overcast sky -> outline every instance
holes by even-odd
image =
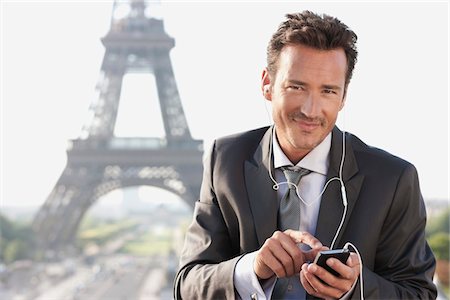
[[[267,2],[163,2],[152,6],[153,15],[164,19],[166,32],[176,39],[176,45],[171,54],[174,71],[185,112],[193,138],[204,139],[206,148],[215,137],[270,124],[269,108],[260,92],[260,77],[265,64],[265,49],[271,35],[287,13],[306,9],[338,17],[358,34],[359,57],[350,86],[345,109],[337,121],[340,127],[357,135],[367,143],[384,149],[413,163],[418,169],[424,198],[448,198],[449,174],[449,144],[448,43],[449,7],[448,2]],[[104,52],[100,39],[109,30],[112,1],[1,1],[1,204],[40,204],[46,199],[65,166],[67,141],[80,135],[90,102],[99,97],[95,89]],[[122,136],[160,136],[162,132],[158,104],[152,96],[152,83],[142,85],[142,80],[148,78],[142,75],[125,77],[116,133]]]

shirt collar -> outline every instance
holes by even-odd
[[[331,131],[319,145],[318,145],[311,151],[301,160],[295,165],[326,176],[327,174],[329,163],[329,156],[331,145]],[[272,144],[273,150],[274,168],[276,169],[283,166],[293,166],[293,164],[287,157],[282,150],[277,140],[276,133],[272,135]]]

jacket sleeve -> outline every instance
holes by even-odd
[[[435,260],[432,252],[425,239],[426,212],[424,202],[420,192],[417,172],[413,165],[408,164],[398,182],[396,191],[392,203],[380,234],[376,255],[375,267],[373,271],[364,267],[363,274],[364,296],[368,299],[435,299],[437,295],[436,288],[432,280],[435,268]],[[354,298],[359,297],[360,283],[353,293]]]
[[[214,145],[213,149],[204,162],[204,172],[200,195],[200,199],[195,204],[193,220],[187,231],[184,247],[180,259],[180,267],[175,279],[174,286],[174,299],[235,299],[235,294],[233,280],[233,274],[235,266],[240,257],[232,249],[228,232],[221,210],[217,202],[212,181],[214,158]]]

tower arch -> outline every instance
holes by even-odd
[[[38,249],[55,253],[72,243],[81,219],[87,210],[98,198],[115,189],[141,185],[156,186],[175,193],[192,208],[199,194],[202,171],[203,141],[192,138],[184,112],[175,79],[169,54],[176,41],[165,32],[163,21],[149,17],[146,11],[147,6],[144,0],[129,0],[129,13],[116,20],[114,10],[118,7],[115,0],[109,32],[101,40],[105,48],[105,52],[100,72],[99,95],[90,105],[91,119],[83,126],[80,138],[69,141],[67,151],[67,164],[47,199],[35,216],[32,226],[36,234]],[[137,70],[149,72],[154,74],[164,128],[165,137],[116,137],[114,133],[123,79],[124,75]],[[124,5],[125,1],[120,1],[120,6]]]

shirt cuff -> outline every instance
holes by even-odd
[[[236,264],[233,276],[233,280],[236,292],[237,292],[237,299],[256,299],[260,300],[265,299],[270,299],[276,281],[276,277],[274,276],[266,280],[260,282],[254,272],[253,267],[254,260],[258,251],[255,251],[250,253],[243,255]]]

